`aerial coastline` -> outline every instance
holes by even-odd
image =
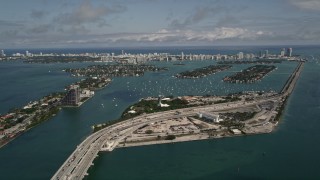
[[[25,54],[16,53],[11,55],[6,55],[2,50],[1,59],[6,60],[14,60],[18,58],[28,59],[24,63],[54,63],[90,62],[94,62],[98,61],[103,62],[114,62],[117,64],[101,65],[93,65],[86,68],[74,69],[65,69],[64,71],[75,77],[81,76],[86,78],[66,87],[67,92],[56,92],[38,101],[34,101],[29,103],[22,108],[16,108],[5,114],[0,117],[2,130],[0,142],[1,147],[17,137],[20,134],[40,123],[49,119],[57,114],[62,107],[76,107],[81,105],[90,98],[94,96],[94,91],[98,90],[107,86],[112,82],[112,77],[138,76],[142,76],[145,71],[159,71],[168,70],[164,67],[155,67],[151,65],[144,65],[152,61],[181,61],[179,62],[194,60],[211,60],[220,63],[257,63],[278,63],[285,59],[291,61],[305,61],[299,56],[292,56],[291,54],[283,55],[284,54],[276,55],[267,54],[259,55],[249,54],[245,55],[241,52],[235,55],[207,55],[201,54],[185,55],[182,53],[179,55],[171,55],[167,53],[139,54],[129,54],[122,52],[122,54],[116,55],[112,53],[92,54],[88,53],[80,54],[57,54],[53,53],[43,54],[33,54],[27,50]],[[185,72],[181,72],[175,77],[184,78],[201,78],[231,68],[231,65],[213,65]],[[69,101],[72,96],[77,97],[75,101]],[[282,60],[274,60],[274,57],[282,58]],[[254,82],[246,78],[245,82]],[[238,80],[230,80],[230,82],[238,82]],[[260,80],[264,75],[259,78]],[[269,60],[265,58],[270,58]],[[253,74],[249,72],[248,74]]]
[[[147,145],[189,141],[216,138],[266,133],[272,132],[278,124],[285,106],[288,97],[292,92],[303,68],[304,63],[300,62],[280,92],[251,92],[238,95],[239,100],[223,103],[218,103],[222,97],[201,96],[193,97],[178,97],[181,101],[175,102],[184,106],[188,103],[196,103],[199,105],[179,109],[179,105],[174,105],[169,103],[178,99],[176,98],[159,96],[157,99],[151,97],[141,101],[150,101],[157,104],[157,107],[166,109],[163,111],[153,112],[134,115],[124,119],[110,123],[96,125],[97,131],[85,139],[70,156],[54,175],[51,179],[59,179],[64,177],[83,178],[87,175],[87,171],[90,167],[92,162],[100,151],[111,151],[117,148]],[[137,104],[130,107],[124,114],[128,113],[133,114],[137,113],[137,108],[142,108],[143,106]],[[234,116],[239,116],[244,117],[240,120],[234,121]],[[147,106],[151,111],[155,110],[154,107]],[[198,104],[199,102],[204,102],[210,104]],[[232,98],[237,95],[231,95]]]
[[[15,130],[20,130],[13,133],[8,133],[9,137],[2,141],[3,146],[25,131],[57,114],[62,107],[78,107],[93,96],[95,91],[110,85],[113,77],[124,77],[129,76],[138,77],[143,76],[145,72],[167,71],[167,67],[157,67],[147,63],[154,61],[177,61],[181,62],[195,60],[207,60],[217,64],[178,73],[175,77],[186,78],[203,78],[229,69],[238,64],[257,64],[220,80],[225,82],[238,83],[254,83],[261,80],[269,73],[276,69],[276,64],[285,61],[291,62],[296,61],[300,62],[294,72],[289,78],[282,90],[278,93],[273,91],[265,92],[260,91],[242,92],[221,96],[208,95],[204,96],[193,95],[176,97],[159,95],[159,97],[145,97],[125,110],[120,119],[115,120],[93,126],[94,133],[83,142],[84,148],[88,142],[97,143],[94,147],[84,150],[91,151],[95,154],[101,151],[111,151],[117,148],[198,140],[268,133],[272,132],[278,124],[288,96],[292,91],[302,69],[304,60],[299,56],[282,56],[281,60],[276,60],[272,57],[280,57],[276,55],[258,57],[253,55],[251,60],[243,57],[243,52],[236,55],[171,55],[165,54],[139,55],[126,54],[87,58],[81,61],[81,56],[67,60],[61,60],[43,57],[34,59],[37,55],[28,54],[26,63],[97,62],[108,63],[104,65],[91,65],[84,68],[71,68],[62,70],[72,76],[85,78],[67,87],[67,92],[54,94],[51,99],[37,102],[32,102],[24,108],[7,114],[1,117],[4,122],[24,116],[25,108],[30,115],[29,120],[33,119],[35,111],[41,114],[41,118],[34,118],[38,121],[33,121],[20,120],[25,124],[29,124],[28,128],[23,127],[18,123],[19,127],[14,125]],[[77,167],[81,167],[82,171],[67,171],[70,175],[83,178],[95,156],[83,156],[86,160],[80,161],[80,164],[73,164],[75,159],[83,157],[77,153],[72,155],[67,164]],[[54,177],[64,176],[65,166],[64,164]],[[92,137],[98,137],[97,141],[91,141]],[[77,101],[72,100],[74,96],[78,97]]]
[[[217,0],[60,0],[56,1],[40,0],[3,1],[0,10],[0,180],[35,180],[39,179],[64,180],[141,180],[252,179],[319,179],[320,145],[317,140],[320,136],[320,0],[221,1]]]

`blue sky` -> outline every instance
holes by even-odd
[[[43,47],[47,48],[68,47],[104,47],[139,46],[176,46],[186,45],[190,46],[205,45],[289,45],[320,44],[320,0],[0,0],[0,48],[36,48]]]

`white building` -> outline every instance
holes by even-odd
[[[209,121],[211,121],[215,123],[218,123],[224,120],[222,119],[221,118],[220,120],[219,115],[214,114],[204,113],[200,112],[199,114],[198,112],[198,117],[200,118],[204,118],[208,120]]]
[[[87,89],[86,89],[82,90],[82,92],[80,94],[81,99],[82,98],[89,97],[93,97],[94,95],[94,91],[91,91]]]
[[[6,55],[4,52],[4,50],[1,50],[0,58],[1,57],[5,57]]]
[[[293,49],[292,48],[288,48],[287,51],[287,56],[290,57],[292,56]]]
[[[245,57],[244,56],[243,52],[239,52],[238,55],[238,57],[237,58],[241,60]]]
[[[280,57],[284,57],[285,55],[285,48],[282,48],[280,52]]]
[[[162,104],[162,102],[160,101],[165,100],[163,99],[168,100],[166,98],[162,99],[162,97],[163,96],[159,95],[158,102],[158,106],[161,107],[167,107],[171,106],[167,104]]]

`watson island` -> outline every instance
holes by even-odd
[[[222,96],[196,96],[166,97],[164,96],[143,98],[137,103],[127,108],[123,113],[121,118],[115,121],[109,121],[106,123],[93,126],[95,132],[84,140],[74,151],[54,175],[51,179],[81,179],[85,177],[89,168],[93,165],[94,159],[98,157],[98,152],[110,152],[117,148],[125,148],[136,146],[170,143],[228,137],[251,135],[272,132],[277,126],[286,103],[288,97],[292,92],[303,68],[304,63],[300,62],[285,84],[280,92],[244,92]],[[255,80],[261,79],[275,67],[270,67],[254,68],[255,70],[240,76],[246,82],[251,82],[253,76]]]

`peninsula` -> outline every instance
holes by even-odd
[[[303,68],[304,64],[301,62],[289,78],[283,88],[279,93],[273,92],[252,92],[240,93],[237,95],[231,95],[231,98],[237,97],[232,101],[223,102],[225,97],[206,96],[169,98],[158,97],[160,98],[149,98],[142,100],[151,102],[145,102],[131,106],[124,114],[129,113],[134,114],[138,112],[140,108],[144,109],[149,105],[141,106],[144,104],[158,102],[158,108],[154,112],[151,106],[150,112],[146,112],[139,115],[133,116],[116,123],[110,124],[87,137],[75,150],[52,177],[52,179],[82,179],[87,175],[87,171],[100,151],[111,151],[117,148],[155,144],[168,143],[187,141],[246,135],[272,132],[278,124],[287,99],[292,92],[301,72]],[[172,106],[172,110],[167,109]],[[162,106],[165,110],[161,111]]]

